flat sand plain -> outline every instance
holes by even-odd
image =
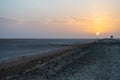
[[[80,45],[74,46],[68,49],[61,52],[64,54],[58,55],[54,54],[54,55],[46,57],[46,61],[44,60],[43,62],[39,60],[38,59],[39,63],[36,63],[34,67],[30,68],[27,70],[18,74],[13,75],[15,76],[10,76],[5,79],[12,80],[120,80],[120,46],[120,42],[116,40],[104,40],[99,44],[93,43],[84,45]],[[57,51],[59,52],[61,51]]]

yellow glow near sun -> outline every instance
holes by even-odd
[[[99,31],[98,33],[97,31],[96,35],[100,35]]]
[[[93,23],[92,23],[94,28],[93,29],[95,33],[97,31],[96,35],[100,35],[100,32],[102,32],[102,33],[110,31],[110,28],[107,28],[111,25],[110,24],[108,20],[109,18],[105,16],[97,16],[97,15],[93,17]]]
[[[69,23],[70,27],[71,25],[76,27],[75,29],[73,26],[72,30],[73,28],[75,32],[79,33],[83,32],[91,34],[96,35],[98,36],[103,34],[104,33],[109,33],[113,31],[115,31],[114,27],[111,27],[115,24],[113,24],[114,20],[115,19],[108,16],[94,14],[93,16],[92,14],[92,16],[81,19],[81,16],[80,18],[76,18],[74,19],[73,17],[73,20],[69,20],[73,22]],[[83,28],[82,30],[80,29]]]

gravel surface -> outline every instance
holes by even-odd
[[[120,44],[116,44],[112,43],[111,45],[110,41],[108,44],[94,44],[87,47],[81,49],[79,47],[72,51],[66,54],[56,58],[50,61],[44,65],[40,65],[38,64],[36,68],[32,69],[27,72],[22,73],[11,78],[11,80],[120,80]]]

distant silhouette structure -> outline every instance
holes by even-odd
[[[111,39],[113,39],[113,35],[111,35]]]
[[[97,43],[98,44],[99,44],[99,40],[98,37],[96,41]]]

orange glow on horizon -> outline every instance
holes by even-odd
[[[63,19],[65,22],[63,24],[66,29],[64,29],[66,33],[67,32],[68,32],[72,34],[82,34],[95,35],[96,31],[97,32],[101,33],[101,36],[105,36],[102,34],[113,33],[116,31],[117,31],[118,27],[116,27],[116,25],[117,19],[113,17],[100,15],[98,16],[97,14],[93,14],[95,15],[84,17],[76,16],[66,17],[68,18],[63,18]],[[61,25],[61,22],[60,23]]]
[[[96,32],[99,31],[97,32],[104,33],[111,32],[115,30],[114,26],[113,28],[114,24],[114,20],[113,22],[114,18],[112,21],[110,18],[106,18],[101,16],[99,17],[95,17],[94,22],[95,23],[91,23],[94,25],[94,29],[92,29]],[[111,28],[111,26],[112,26],[112,27]]]

